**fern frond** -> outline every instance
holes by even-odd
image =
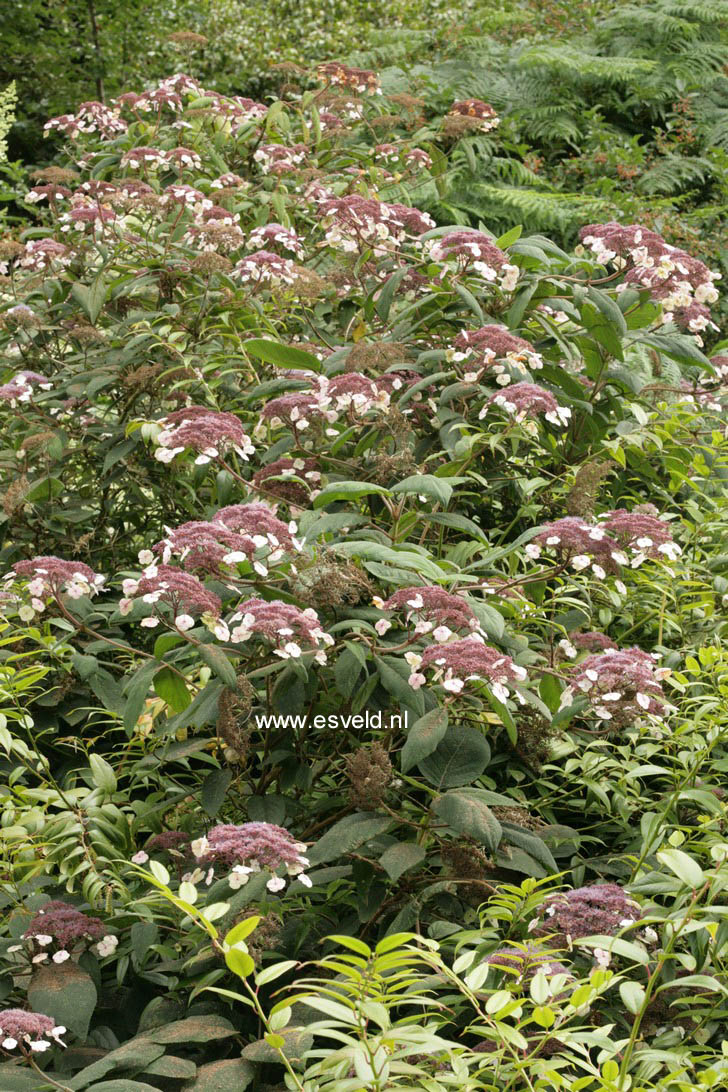
[[[658,194],[669,195],[682,192],[697,185],[702,185],[716,174],[714,165],[704,158],[693,158],[669,154],[643,175],[637,186],[638,191],[647,194]]]
[[[563,77],[580,80],[600,80],[610,83],[622,83],[654,70],[658,64],[655,60],[633,57],[605,57],[569,46],[565,46],[545,44],[527,47],[515,61],[519,66],[527,68],[546,68]]]

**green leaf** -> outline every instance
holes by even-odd
[[[189,1017],[158,1028],[151,1029],[144,1034],[155,1043],[166,1044],[203,1043],[230,1037],[237,1034],[236,1030],[228,1020],[218,1015],[203,1015]]]
[[[242,1092],[252,1082],[255,1072],[253,1066],[241,1058],[236,1058],[212,1062],[198,1068],[196,1080],[183,1086],[183,1092]]]
[[[311,849],[308,854],[312,865],[318,865],[345,855],[390,828],[393,822],[392,818],[368,812],[358,812],[341,820],[328,830]]]
[[[200,795],[200,801],[205,812],[211,817],[215,817],[219,812],[232,779],[232,771],[228,769],[216,769],[209,772],[202,785]]]
[[[222,680],[226,686],[234,689],[237,685],[237,674],[234,666],[223,650],[217,645],[201,645],[197,646],[197,651],[205,663],[209,666],[216,676]]]
[[[78,283],[74,284],[71,289],[71,293],[87,315],[92,325],[96,322],[106,297],[106,286],[101,278],[97,277],[89,287]]]
[[[432,811],[453,830],[479,842],[491,853],[495,852],[501,840],[501,826],[487,805],[474,793],[455,789],[436,799],[432,805]]]
[[[313,1043],[313,1035],[306,1028],[286,1028],[278,1035],[274,1041],[283,1040],[278,1045],[287,1058],[294,1063],[302,1061],[304,1055],[311,1047]],[[249,1044],[242,1050],[242,1058],[258,1063],[280,1063],[280,1055],[277,1049],[265,1038]]]
[[[692,889],[697,889],[704,883],[705,879],[703,871],[696,861],[683,851],[673,848],[666,848],[657,853],[657,858],[662,864],[667,866],[682,882]]]
[[[124,687],[125,703],[123,718],[124,727],[127,734],[131,735],[144,709],[153,675],[159,667],[155,662],[145,664],[127,680]]]
[[[154,675],[153,682],[154,689],[157,695],[168,704],[175,713],[182,713],[192,702],[191,696],[184,680],[174,671],[168,667],[164,667]]]
[[[322,363],[315,355],[300,349],[265,339],[249,339],[243,343],[243,348],[251,355],[259,359],[277,366],[287,368],[310,370],[316,372],[321,372]]]
[[[383,495],[390,495],[390,491],[383,486],[373,483],[349,481],[329,483],[313,500],[313,508],[319,508],[339,500],[355,500],[361,497],[374,494]]]
[[[253,959],[248,953],[237,948],[233,948],[225,953],[225,962],[229,969],[235,974],[242,979],[249,977],[255,971],[255,965]]]
[[[397,270],[391,274],[380,290],[377,299],[375,306],[376,311],[379,317],[383,322],[387,321],[393,300],[396,292],[403,279],[409,270],[406,266]]]
[[[443,507],[447,507],[453,494],[453,487],[467,480],[461,477],[453,477],[449,478],[441,477],[430,474],[415,474],[396,484],[391,490],[392,494],[397,494],[401,493],[422,495],[440,503]]]
[[[225,942],[229,945],[234,945],[241,941],[243,941],[252,933],[262,920],[260,916],[252,915],[233,927],[225,936]]]
[[[504,250],[513,244],[521,237],[523,230],[523,225],[519,224],[511,228],[504,234],[495,240],[495,245],[502,250]]]
[[[408,681],[410,670],[406,662],[390,657],[385,658],[374,655],[374,662],[377,668],[382,687],[400,702],[405,708],[413,710],[416,715],[421,716],[424,712],[424,698],[421,692],[412,688]]]
[[[72,1079],[65,1082],[73,1092],[80,1092],[116,1070],[124,1070],[128,1072],[140,1073],[164,1055],[164,1046],[154,1043],[143,1035],[139,1035],[106,1054],[101,1058],[74,1075]]]
[[[412,726],[402,749],[400,758],[402,772],[406,772],[414,766],[419,764],[436,749],[444,736],[448,725],[448,716],[446,708],[438,707],[417,720]]]
[[[420,864],[426,857],[425,847],[412,842],[401,842],[389,847],[380,857],[379,862],[387,873],[391,881],[396,883],[403,873]]]
[[[435,750],[418,764],[420,770],[429,782],[439,789],[447,789],[470,784],[482,775],[490,761],[491,749],[483,734],[470,724],[464,723],[449,726]]]
[[[34,971],[27,989],[27,999],[32,1010],[51,1016],[57,1024],[65,1026],[82,1042],[86,1039],[91,1018],[97,1002],[96,986],[88,973],[71,960],[64,963],[42,966]]]
[[[479,323],[483,325],[485,321],[483,312],[478,302],[471,292],[463,285],[455,281],[453,284],[455,291],[467,308],[472,312]]]
[[[93,753],[89,755],[89,764],[94,784],[105,793],[110,794],[115,792],[117,788],[117,780],[113,769],[107,761],[97,754]]]
[[[143,1070],[143,1076],[160,1077],[177,1081],[195,1077],[197,1072],[197,1066],[193,1061],[171,1055],[164,1055]]]
[[[141,1081],[124,1079],[112,1079],[112,1080],[94,1084],[88,1087],[84,1092],[158,1092],[158,1088]]]

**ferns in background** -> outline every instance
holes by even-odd
[[[450,151],[449,169],[439,180],[439,207],[460,222],[482,222],[496,230],[520,221],[526,230],[562,233],[564,241],[572,241],[580,225],[596,218],[639,219],[648,224],[661,216],[677,242],[703,230],[717,235],[712,251],[716,262],[724,259],[719,237],[728,209],[726,158],[728,151],[728,1],[665,0],[561,6],[558,1],[505,0],[501,11],[477,4],[464,10],[456,28],[440,25],[435,31],[377,32],[367,50],[351,56],[355,64],[385,64],[383,87],[420,95],[432,120],[414,139],[438,139],[438,120],[456,99],[479,98],[491,104],[503,121],[495,134],[463,137]],[[559,33],[568,18],[577,35]]]

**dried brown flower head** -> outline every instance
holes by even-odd
[[[191,48],[201,47],[207,44],[208,40],[206,36],[190,31],[184,31],[172,32],[168,37],[168,41],[183,48]]]
[[[386,751],[380,742],[374,742],[346,756],[346,768],[350,783],[349,798],[353,807],[371,810],[382,804],[392,780],[392,764]]]
[[[594,514],[600,485],[602,481],[612,471],[612,465],[605,461],[590,461],[580,467],[575,476],[574,482],[566,500],[566,508],[569,515],[586,518]]]
[[[60,184],[75,182],[79,177],[77,173],[71,169],[54,166],[44,168],[33,171],[30,176],[33,180],[54,184]]]
[[[332,557],[323,556],[291,577],[291,591],[307,605],[319,610],[357,604],[371,599],[374,587],[368,576],[353,563],[341,561]]]
[[[217,731],[219,736],[227,746],[226,757],[229,762],[242,763],[247,757],[250,735],[250,728],[247,724],[255,697],[255,691],[252,685],[244,675],[238,676],[236,689],[225,688],[220,695],[218,706]]]
[[[377,342],[371,343],[362,341],[353,346],[348,355],[345,366],[345,371],[364,371],[369,370],[379,374],[395,364],[407,362],[411,355],[407,344],[396,342]]]
[[[7,490],[2,496],[2,508],[6,516],[11,520],[17,511],[22,508],[25,497],[29,489],[29,479],[24,475],[22,475],[11,483]]]

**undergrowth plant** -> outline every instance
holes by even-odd
[[[717,1088],[725,1079],[726,690],[724,549],[728,354],[719,329],[720,271],[699,251],[676,246],[646,223],[594,219],[568,244],[478,210],[461,217],[450,186],[515,139],[498,101],[434,90],[430,107],[371,68],[328,60],[304,71],[271,103],[219,92],[184,74],[48,120],[66,158],[39,173],[2,241],[3,448],[1,637],[3,906],[0,1086],[9,1089],[115,1092],[282,1087],[332,1092],[395,1088],[615,1090]],[[654,71],[645,60],[613,65],[595,41],[589,80],[627,84]],[[546,50],[522,60],[522,69],[578,67]]]

